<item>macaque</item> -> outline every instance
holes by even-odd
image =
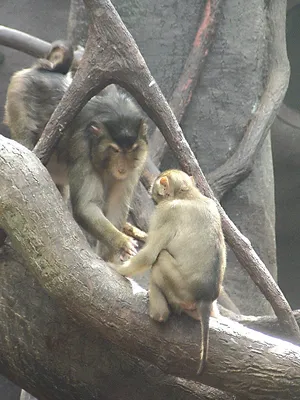
[[[73,54],[72,47],[62,45],[66,42],[59,41],[53,43],[50,51],[46,57],[37,60],[32,67],[17,71],[11,78],[8,88],[5,107],[4,122],[10,129],[11,137],[31,150],[34,148],[50,117],[72,81],[71,77],[65,73],[66,69],[70,68],[72,62]]]
[[[51,44],[51,48],[49,52],[45,58],[38,59],[35,64],[35,68],[40,69],[46,71],[46,70],[59,73],[66,75],[69,71],[72,65],[74,59],[74,55],[73,48],[70,42],[61,40],[57,40]]]
[[[137,242],[122,232],[128,213],[134,190],[138,182],[147,156],[147,127],[144,116],[132,98],[114,85],[110,85],[100,95],[93,98],[87,103],[66,129],[64,134],[55,149],[47,166],[47,168],[63,197],[69,185],[73,214],[78,224],[99,241],[96,252],[106,260],[114,260],[120,255],[136,255]],[[5,110],[5,122],[10,128],[12,138],[30,149],[34,148],[54,110],[66,91],[72,80],[69,74],[43,68],[41,64],[36,64],[32,67],[18,72],[13,75],[8,89]],[[56,57],[53,53],[47,57],[55,64]],[[58,50],[54,47],[53,52]]]
[[[167,320],[170,314],[170,308],[176,312],[184,311],[195,319],[199,319],[201,328],[200,364],[197,373],[202,374],[207,358],[209,331],[209,315],[217,316],[216,300],[219,295],[223,279],[226,263],[226,249],[221,224],[221,219],[215,202],[201,194],[195,185],[193,179],[183,172],[178,170],[167,170],[159,175],[152,186],[152,198],[157,205],[151,218],[146,244],[140,252],[122,265],[116,265],[115,269],[124,276],[130,276],[152,267],[151,272],[149,291],[149,311],[150,317],[157,321],[162,322]]]

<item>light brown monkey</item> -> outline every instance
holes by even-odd
[[[196,319],[200,319],[201,331],[201,341],[200,362],[198,374],[202,373],[207,357],[209,333],[209,319],[219,295],[226,265],[226,250],[219,212],[214,201],[202,195],[196,187],[192,178],[180,170],[169,170],[164,172],[155,180],[152,190],[152,196],[157,205],[150,222],[149,232],[145,247],[135,256],[120,266],[115,266],[118,272],[126,276],[131,276],[141,271],[152,267],[149,291],[149,309],[150,317],[160,322],[166,321],[170,313],[169,305],[176,312],[184,311]]]
[[[72,208],[74,217],[81,226],[99,241],[97,253],[105,259],[112,260],[121,252],[131,255],[135,254],[137,245],[136,241],[122,232],[128,213],[133,193],[142,171],[147,155],[147,127],[144,117],[132,98],[126,93],[111,84],[102,94],[91,99],[72,122],[57,145],[47,167],[59,190],[63,193],[69,183]],[[71,82],[69,75],[50,71],[40,65],[14,73],[8,89],[5,110],[5,122],[10,128],[12,138],[29,148],[33,149],[53,112]]]

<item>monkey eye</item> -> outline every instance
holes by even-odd
[[[120,148],[116,145],[114,144],[110,144],[111,149],[116,153],[120,152]]]

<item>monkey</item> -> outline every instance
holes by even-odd
[[[38,59],[35,64],[35,68],[41,70],[45,71],[49,71],[59,73],[65,75],[69,72],[72,65],[74,61],[74,53],[72,45],[69,41],[62,40],[59,40],[52,42],[51,47],[48,53],[45,58]]]
[[[220,214],[214,201],[201,194],[195,185],[194,180],[181,170],[168,170],[161,173],[156,179],[152,187],[152,197],[156,205],[155,210],[151,216],[148,235],[145,246],[133,257],[121,265],[114,265],[115,269],[124,276],[131,276],[146,269],[151,268],[151,274],[149,286],[149,313],[151,318],[160,322],[166,321],[170,314],[170,309],[178,313],[182,311],[199,320],[201,329],[200,362],[197,373],[201,375],[206,364],[209,338],[209,315],[218,316],[216,301],[220,292],[226,265],[226,248],[222,230]]]
[[[63,136],[58,148],[58,156],[60,149],[68,152],[63,158],[68,159],[70,191],[73,214],[78,223],[98,240],[96,253],[106,260],[113,260],[117,249],[123,249],[130,257],[136,253],[137,242],[125,234],[121,232],[126,222],[133,193],[141,175],[147,156],[148,149],[147,136],[147,125],[140,111],[129,96],[113,87],[104,95],[98,97],[93,106],[97,105],[97,115],[87,124],[78,125],[78,118],[73,121],[77,128],[69,140],[68,135]],[[91,102],[88,106],[90,112]]]
[[[71,83],[72,77],[65,72],[70,68],[73,57],[73,51],[71,46],[67,42],[59,41],[53,42],[49,53],[43,58],[39,59],[29,68],[18,71],[12,76],[8,87],[4,113],[4,122],[10,129],[12,138],[31,150],[34,148],[44,128],[56,107]]]
[[[121,232],[126,221],[134,189],[137,184],[145,162],[148,150],[147,135],[147,125],[144,116],[131,96],[120,90],[114,85],[109,85],[102,94],[93,97],[83,108],[70,124],[55,149],[47,165],[48,170],[58,188],[62,194],[69,189],[73,215],[78,224],[98,241],[96,253],[106,260],[115,260],[120,254],[131,256],[136,253],[137,243],[134,239]],[[44,69],[39,65],[14,73],[8,88],[4,121],[10,129],[12,138],[32,150],[36,144],[54,110],[73,79],[68,75]]]

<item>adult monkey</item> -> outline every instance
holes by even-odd
[[[132,98],[126,93],[112,84],[102,92],[102,96],[96,96],[89,101],[70,125],[56,147],[47,167],[59,190],[66,197],[68,192],[66,189],[69,183],[73,215],[77,222],[100,242],[97,247],[97,252],[106,260],[114,260],[121,252],[130,255],[135,254],[137,245],[135,240],[121,232],[126,221],[134,189],[142,172],[147,155],[147,127],[144,116]],[[30,68],[19,71],[12,76],[7,95],[4,121],[10,128],[12,138],[29,148],[33,149],[53,112],[71,82],[71,78],[62,64],[67,60],[71,66],[71,57],[64,57],[61,45],[58,50],[55,46],[45,59],[40,60]]]

